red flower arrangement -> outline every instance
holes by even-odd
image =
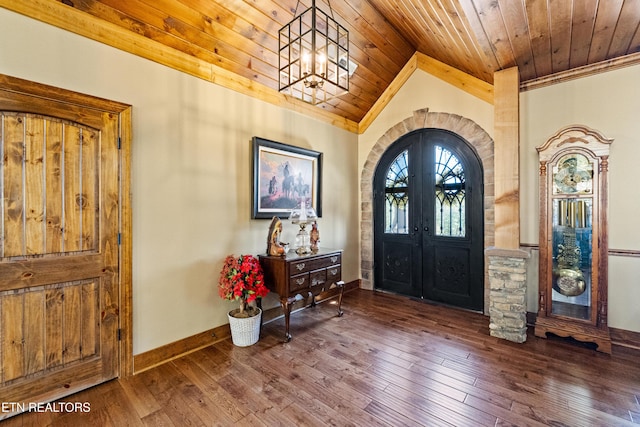
[[[237,257],[230,255],[226,257],[220,274],[219,285],[219,294],[223,299],[240,301],[240,306],[236,317],[249,317],[251,316],[248,304],[267,295],[269,291],[264,284],[264,277],[262,269],[258,259],[251,255],[241,255]]]

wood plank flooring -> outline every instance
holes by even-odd
[[[123,380],[116,380],[71,396],[65,402],[90,402],[90,413],[27,413],[6,420],[1,427],[25,426],[328,426],[623,426],[640,424],[640,351],[615,346],[611,356],[596,352],[587,345],[558,338],[540,339],[530,334],[526,343],[518,344],[490,337],[488,331],[489,319],[482,315],[370,291],[357,290],[344,295],[344,317],[336,317],[336,304],[326,302],[293,314],[291,324],[292,342],[283,343],[284,323],[282,318],[265,325],[259,344],[245,348],[234,347],[230,339]]]

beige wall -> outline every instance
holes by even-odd
[[[323,217],[319,221],[322,247],[345,248],[343,276],[346,281],[358,280],[358,243],[357,180],[357,136],[334,127],[228,90],[109,47],[4,10],[0,8],[0,73],[18,77],[133,105],[133,148],[132,159],[134,354],[140,353],[226,323],[226,314],[235,304],[221,300],[216,293],[218,273],[226,253],[261,253],[265,251],[269,220],[251,220],[251,137],[255,135],[323,152]],[[283,241],[293,241],[295,226],[285,223]],[[272,294],[265,302],[266,307],[277,305],[277,300]]]
[[[640,185],[633,171],[638,170],[640,123],[640,65],[625,68],[521,93],[521,243],[538,244],[538,159],[536,147],[542,144],[560,128],[573,124],[582,124],[597,130],[607,137],[614,139],[610,152],[609,244],[610,249],[640,250],[640,226],[637,219],[640,214]],[[640,311],[637,306],[640,299],[640,258],[609,256],[609,326],[632,331],[640,331]],[[537,311],[537,252],[529,262],[528,311]]]

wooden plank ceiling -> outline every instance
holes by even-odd
[[[640,52],[640,0],[332,0],[331,5],[335,18],[349,30],[351,58],[358,66],[351,80],[349,93],[317,107],[358,123],[417,51],[491,84],[495,71],[518,66],[522,83],[556,73]],[[278,30],[309,5],[311,0],[132,0],[59,0],[60,2],[190,55],[277,91],[278,87]],[[330,8],[324,0],[317,0],[317,6],[328,13]]]

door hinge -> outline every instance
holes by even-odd
[[[118,137],[118,147],[116,148],[121,149],[121,137]]]
[[[117,331],[117,340],[120,341],[121,341],[122,337],[122,329],[119,328]]]
[[[121,244],[121,233],[118,233],[117,240],[118,246],[122,245]]]

